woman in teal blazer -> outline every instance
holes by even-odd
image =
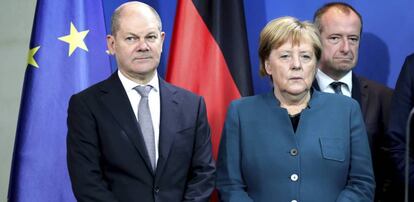
[[[257,202],[290,201],[328,202],[339,201],[373,201],[375,184],[368,141],[359,105],[356,101],[344,96],[319,92],[311,89],[317,65],[321,55],[321,44],[318,31],[312,24],[289,17],[284,17],[272,21],[261,31],[259,51],[262,75],[267,75],[271,78],[274,88],[270,93],[240,99],[231,103],[223,131],[217,163],[217,187],[221,201],[232,201],[236,202],[253,201]]]

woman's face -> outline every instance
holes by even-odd
[[[293,95],[298,95],[310,89],[314,79],[317,62],[312,43],[304,40],[297,45],[293,45],[291,41],[286,42],[277,48],[272,50],[268,58],[265,62],[265,68],[267,73],[272,77],[274,89],[282,93],[287,93]]]

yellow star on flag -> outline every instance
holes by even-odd
[[[80,48],[86,51],[88,51],[88,49],[84,41],[84,39],[88,33],[90,31],[88,30],[87,30],[79,32],[73,24],[71,21],[70,28],[70,34],[65,36],[59,37],[58,39],[65,42],[69,44],[69,54],[67,55],[71,56],[72,54],[76,49],[76,48]]]
[[[28,65],[31,65],[37,68],[39,68],[39,66],[34,58],[34,56],[38,50],[39,50],[40,46],[36,46],[38,47],[35,47],[29,50],[28,54],[28,58],[27,61]]]

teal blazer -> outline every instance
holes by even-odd
[[[302,111],[296,134],[293,130],[289,116],[286,109],[280,107],[280,103],[272,93],[242,98],[231,103],[227,115],[218,155],[216,184],[221,201],[232,201],[236,202],[253,201],[257,202],[282,201],[307,201],[312,202],[319,201],[323,202],[344,201],[373,201],[375,183],[368,140],[359,105],[355,100],[344,96],[313,91],[308,107]]]

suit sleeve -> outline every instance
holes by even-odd
[[[414,89],[414,85],[413,81],[414,77],[414,55],[407,58],[403,66],[397,81],[392,100],[390,114],[390,119],[388,127],[388,134],[390,145],[389,144],[390,149],[389,150],[393,161],[396,166],[398,174],[402,182],[404,180],[405,158],[406,134],[406,129],[408,117],[410,112],[414,105],[414,94],[413,96]],[[414,176],[414,169],[410,169],[410,176]],[[414,179],[410,179],[411,183],[414,183]],[[411,162],[411,168],[413,168],[414,164]]]
[[[242,174],[241,162],[240,131],[240,127],[239,116],[237,112],[237,108],[234,102],[230,106],[228,110],[227,116],[223,130],[220,144],[218,157],[217,168],[217,188],[219,193],[220,201],[227,202],[253,202],[246,191],[247,186],[244,181]]]
[[[370,149],[367,135],[361,111],[359,106],[357,102],[353,100],[352,105],[350,117],[350,164],[348,176],[348,180],[344,190],[340,194],[337,199],[337,202],[367,201],[373,201],[374,197],[375,187],[375,181],[373,171]]]
[[[101,154],[98,141],[98,135],[96,129],[96,124],[93,115],[86,104],[76,95],[71,97],[69,104],[67,123],[68,127],[67,144],[67,158],[68,168],[74,193],[77,200],[81,202],[86,201],[117,201],[115,197],[108,188],[107,182],[104,180],[100,165],[100,160]]]
[[[206,112],[206,106],[203,98],[201,98],[199,104],[198,114],[196,124],[196,132],[195,143],[192,160],[191,167],[191,173],[189,173],[189,180],[187,184],[184,197],[184,201],[208,202],[210,198],[212,192],[214,188],[215,172],[215,163],[213,159],[212,152],[211,135]]]

